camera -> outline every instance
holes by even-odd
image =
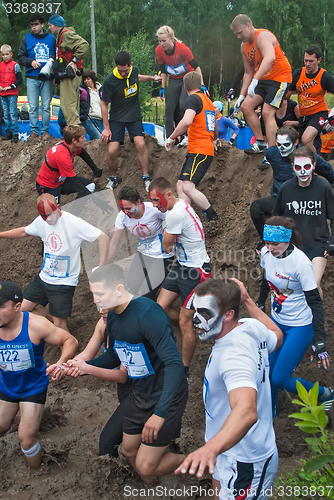
[[[74,79],[76,75],[74,71],[71,66],[67,66],[65,69],[65,70],[58,72],[58,78],[59,80],[63,80],[69,78]]]

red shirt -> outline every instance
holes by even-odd
[[[165,64],[165,69],[171,78],[179,79],[189,72],[195,69],[188,63],[194,59],[192,52],[185,44],[181,42],[175,41],[174,53],[168,56],[161,46],[157,46],[155,50],[157,59],[159,64]]]
[[[42,186],[52,188],[56,188],[65,181],[66,177],[74,177],[76,175],[73,169],[73,163],[74,157],[80,154],[82,148],[78,148],[75,152],[72,152],[67,144],[63,140],[52,147],[47,153],[44,161],[37,177],[37,182]]]

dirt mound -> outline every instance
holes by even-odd
[[[0,499],[25,500],[43,498],[50,495],[57,499],[114,499],[133,498],[126,493],[136,487],[141,498],[145,498],[144,487],[127,463],[120,458],[116,460],[97,456],[99,433],[118,404],[114,385],[87,377],[76,380],[66,380],[59,384],[50,384],[40,439],[45,452],[42,467],[36,471],[27,469],[19,449],[17,433],[1,438],[0,465]],[[259,239],[249,217],[249,206],[254,199],[268,196],[271,188],[272,176],[270,169],[262,172],[257,167],[263,156],[249,156],[224,142],[200,186],[220,216],[218,224],[207,223],[205,215],[198,209],[206,233],[207,247],[211,258],[213,277],[235,277],[245,281],[252,297],[257,298],[261,272],[254,249]],[[37,216],[35,180],[46,151],[56,143],[56,139],[49,138],[16,145],[0,142],[0,230],[27,225]],[[202,402],[202,387],[203,373],[211,346],[207,344],[198,344],[191,369],[189,399],[184,417],[181,437],[177,442],[177,448],[186,454],[204,443],[204,410]],[[1,280],[12,279],[25,288],[42,266],[41,244],[38,238],[29,238],[22,240],[0,240]],[[289,396],[283,392],[280,396],[280,414],[275,423],[281,463],[289,468],[305,451],[301,433],[287,416],[295,410]],[[92,333],[98,317],[89,289],[86,274],[82,272],[74,297],[73,312],[68,324],[71,332],[79,341],[79,350],[83,349]],[[186,154],[185,147],[176,147],[168,154],[153,138],[147,137],[151,177],[165,176],[175,185]],[[146,200],[147,196],[143,186],[140,169],[133,144],[128,139],[120,150],[120,176],[123,184],[135,185]],[[209,484],[205,479],[201,482],[193,478],[169,476],[158,483],[165,489],[161,498],[200,498],[193,487],[204,488]],[[333,280],[333,263],[329,262],[323,282],[325,312],[327,316],[328,350],[333,353],[333,321],[330,317],[333,303],[329,285]],[[99,141],[91,141],[86,148],[99,167],[103,168],[103,177],[95,180],[98,191],[103,190],[107,182],[107,147]],[[327,386],[331,384],[332,375],[311,365],[306,355],[297,370],[297,374]],[[75,159],[75,170],[79,175],[91,178],[91,171],[81,159]],[[53,362],[57,357],[57,349],[48,347],[45,354],[46,361]],[[105,220],[111,235],[115,213]],[[62,197],[62,204],[72,200],[73,196]],[[180,337],[177,329],[175,333],[179,345]],[[171,489],[179,491],[172,494]]]

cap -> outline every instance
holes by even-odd
[[[222,112],[224,108],[224,103],[220,101],[214,101],[213,104],[215,106]]]
[[[2,281],[4,282],[0,282],[0,304],[2,304],[10,300],[11,300],[17,303],[23,301],[23,295],[22,291],[20,287],[17,283],[10,281]]]
[[[57,14],[54,14],[49,18],[48,23],[49,23],[55,26],[64,27],[65,25],[65,21],[63,17]]]

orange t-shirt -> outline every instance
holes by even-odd
[[[290,64],[287,58],[282,50],[276,37],[274,36],[276,41],[275,50],[275,60],[273,64],[269,70],[260,80],[268,80],[277,81],[283,83],[292,83],[292,72]],[[256,41],[258,36],[262,31],[266,31],[272,33],[268,30],[262,29],[257,29],[253,43],[251,44],[247,42],[244,43],[244,53],[248,60],[254,67],[254,74],[257,72],[260,66],[263,59],[262,55],[256,45]]]
[[[330,153],[330,152],[334,146],[334,131],[329,132],[329,133],[321,135],[321,152],[324,153]]]
[[[201,112],[196,115],[188,130],[188,152],[190,153],[214,156],[214,147],[213,142],[214,138],[215,116],[214,108],[212,102],[205,94],[196,91],[195,95],[199,96],[202,101],[203,107]]]
[[[296,88],[298,96],[299,112],[301,116],[308,116],[323,111],[327,111],[328,107],[325,98],[326,90],[321,87],[321,79],[325,70],[321,68],[315,78],[308,78],[306,75],[306,68],[303,67],[299,78],[296,84]]]

